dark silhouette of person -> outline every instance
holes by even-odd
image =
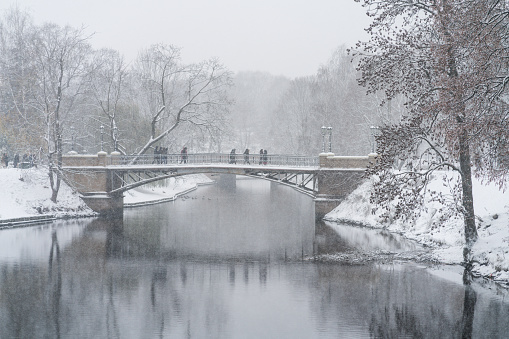
[[[181,151],[181,163],[187,163],[188,156],[187,151],[187,147],[183,147],[183,149]]]
[[[162,161],[160,161],[164,164],[168,164],[167,163],[168,148],[166,146],[164,149],[163,147],[162,157]]]
[[[9,159],[7,153],[4,153],[2,156],[2,161],[5,165],[6,169],[8,166]]]
[[[249,149],[246,148],[246,149],[243,154],[244,156],[244,164],[250,164],[249,159]]]
[[[259,152],[260,156],[259,160],[259,164],[260,166],[263,162],[264,156],[264,150],[262,149],[261,148]]]
[[[14,167],[16,168],[19,162],[19,155],[17,152],[14,157],[13,164]]]
[[[264,150],[263,153],[263,164],[266,165],[267,165],[268,161],[268,159],[267,150]]]
[[[230,159],[229,163],[232,164],[236,164],[236,149],[232,149],[230,153]]]
[[[159,163],[158,157],[159,155],[159,148],[157,145],[154,150],[154,158],[152,163],[154,164],[155,163]]]

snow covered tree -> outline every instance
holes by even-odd
[[[22,12],[16,8],[11,8],[0,22],[0,111],[2,124],[4,128],[2,134],[11,146],[12,152],[24,152],[35,151],[43,146],[43,139],[39,129],[45,122],[33,113],[33,96],[31,95],[35,81],[36,71],[35,63],[29,49],[31,38],[35,31],[35,27],[27,13]]]
[[[122,56],[117,51],[109,49],[102,49],[95,52],[88,74],[88,93],[93,103],[99,112],[98,121],[105,122],[104,125],[108,126],[107,132],[114,149],[123,154],[126,154],[126,148],[119,142],[120,128],[123,121],[127,120],[127,117],[122,116],[125,99],[128,83],[127,79],[128,71]]]
[[[180,48],[159,44],[152,47],[140,54],[134,73],[139,85],[139,96],[138,100],[141,112],[150,123],[150,133],[145,144],[137,151],[137,155],[141,155],[148,151],[152,145],[166,137],[182,124],[190,125],[203,130],[211,130],[214,135],[226,123],[229,101],[227,95],[227,90],[231,85],[232,73],[215,59],[207,60],[197,64],[185,65],[180,61]]]
[[[84,29],[63,28],[54,24],[34,25],[26,13],[14,8],[8,12],[0,28],[0,92],[2,108],[6,115],[5,122],[12,131],[16,130],[15,146],[25,152],[45,149],[50,165],[49,175],[52,192],[51,200],[56,202],[60,185],[63,142],[62,138],[67,120],[72,116],[83,95],[84,74],[86,69],[85,64],[91,48],[87,43],[89,36],[85,35]]]
[[[372,38],[367,42],[358,44],[354,54],[360,56],[359,70],[363,73],[360,82],[372,93],[382,92],[389,100],[399,94],[405,97],[408,114],[400,123],[382,126],[377,140],[379,160],[368,172],[378,178],[372,200],[388,210],[394,203],[394,217],[415,217],[422,203],[423,196],[427,191],[427,184],[436,170],[453,170],[460,174],[457,184],[446,182],[451,188],[456,202],[454,211],[463,214],[465,239],[464,262],[470,263],[470,249],[477,237],[472,188],[472,173],[490,181],[496,180],[503,187],[509,167],[500,165],[501,159],[507,158],[507,147],[500,147],[500,142],[505,146],[509,136],[506,84],[508,72],[507,15],[502,14],[507,6],[504,1],[490,0],[361,0],[374,20],[367,30]],[[393,162],[398,159],[404,160],[407,165],[400,171],[393,171]],[[435,195],[436,199],[444,202],[444,196]]]
[[[77,107],[83,99],[83,95],[91,49],[88,43],[90,36],[85,34],[84,29],[75,29],[68,26],[62,28],[54,24],[46,24],[38,28],[37,33],[32,37],[30,50],[35,63],[36,75],[34,87],[32,93],[34,100],[34,108],[38,114],[44,118],[46,131],[45,138],[47,145],[47,153],[50,167],[49,175],[52,192],[51,200],[56,202],[62,177],[63,133]]]

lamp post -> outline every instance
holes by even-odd
[[[374,125],[370,126],[370,129],[372,137],[372,153],[375,153],[375,139],[376,131],[380,128],[377,126],[372,126]]]
[[[74,152],[75,144],[75,131],[74,126],[71,126],[71,140],[72,142],[71,147],[71,151]]]
[[[114,145],[114,150],[116,153],[117,149],[117,134],[118,130],[117,126],[114,126],[113,129]]]
[[[322,153],[325,153],[325,136],[327,129],[327,127],[323,126],[321,127],[322,141]]]
[[[103,152],[103,140],[104,130],[104,126],[102,125],[100,126],[101,136],[101,152]]]
[[[330,127],[327,127],[327,129],[329,136],[329,153],[332,153],[331,140],[332,142],[332,127],[328,126]]]

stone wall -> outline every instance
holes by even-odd
[[[317,195],[315,199],[315,215],[317,219],[320,219],[339,205],[344,198],[359,186],[362,182],[365,171],[368,166],[376,161],[376,154],[370,154],[367,156],[336,156],[332,153],[323,153],[319,155],[320,170],[317,173]]]
[[[70,152],[62,157],[63,166],[68,167],[78,167],[99,166],[116,165],[120,160],[120,153],[113,152],[110,156],[105,152],[99,152],[94,155],[84,155]]]
[[[117,154],[109,155],[105,152],[100,152],[95,155],[82,155],[70,152],[70,154],[64,155],[62,157],[62,165],[66,168],[64,172],[64,179],[66,183],[81,193],[100,192],[110,192],[114,187],[114,183],[111,182],[111,175],[109,170],[104,167],[110,164],[114,164],[117,158]],[[95,167],[92,169],[88,168],[82,171],[78,168],[71,168],[74,167]]]

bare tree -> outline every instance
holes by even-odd
[[[307,154],[317,154],[322,148],[321,126],[332,127],[333,136],[331,141],[332,151],[337,154],[352,155],[367,154],[370,150],[371,141],[370,126],[377,125],[392,113],[382,112],[379,108],[379,99],[375,96],[366,96],[365,91],[357,82],[357,71],[351,57],[348,56],[345,48],[341,45],[332,55],[330,59],[319,68],[316,75],[293,80],[288,89],[281,97],[273,121],[271,133],[275,145],[284,152]],[[326,136],[327,145],[330,137]]]
[[[226,89],[231,85],[231,73],[215,59],[208,60],[197,64],[185,65],[181,63],[179,48],[165,45],[156,45],[140,54],[135,72],[139,83],[141,96],[139,98],[140,106],[150,125],[150,134],[145,144],[137,151],[137,155],[141,155],[148,151],[152,145],[166,137],[182,124],[192,125],[201,129],[221,128],[225,121],[225,117],[228,112],[229,102]]]
[[[11,8],[0,23],[0,120],[4,128],[2,133],[14,151],[27,151],[40,148],[43,140],[38,127],[44,124],[34,113],[33,107],[34,101],[32,94],[36,73],[36,65],[30,53],[30,42],[36,29],[27,13],[23,12],[16,8]]]
[[[319,123],[316,119],[313,108],[315,101],[313,94],[314,77],[302,77],[292,81],[287,91],[281,97],[277,108],[276,113],[271,125],[271,133],[275,151],[290,154],[310,154],[317,153],[316,140],[313,136],[314,132],[319,130]]]
[[[127,67],[122,56],[117,51],[109,49],[102,49],[95,52],[94,56],[88,76],[89,76],[88,82],[89,94],[93,99],[93,104],[100,113],[98,120],[103,121],[105,120],[108,127],[108,135],[114,149],[122,154],[126,154],[126,150],[119,141],[119,136],[121,132],[119,129],[120,121],[127,119],[121,115],[125,106],[124,93],[127,89],[128,83],[127,78],[128,74]]]
[[[268,73],[262,72],[239,72],[235,76],[231,94],[234,99],[234,105],[232,109],[236,114],[230,118],[234,127],[235,138],[232,142],[240,149],[257,146],[274,150],[275,146],[280,144],[269,145],[268,141],[272,139],[274,130],[271,129],[271,123],[278,119],[279,114],[276,110],[283,95],[288,88],[291,80],[282,76],[274,76]]]
[[[51,201],[56,202],[60,186],[62,173],[63,133],[67,123],[83,96],[84,92],[85,77],[87,73],[87,65],[91,51],[88,41],[90,36],[85,34],[84,29],[75,29],[68,26],[62,28],[54,24],[46,24],[39,28],[31,41],[31,51],[36,67],[36,81],[33,91],[34,105],[39,115],[45,119],[47,151],[50,166],[49,175],[52,192]]]

